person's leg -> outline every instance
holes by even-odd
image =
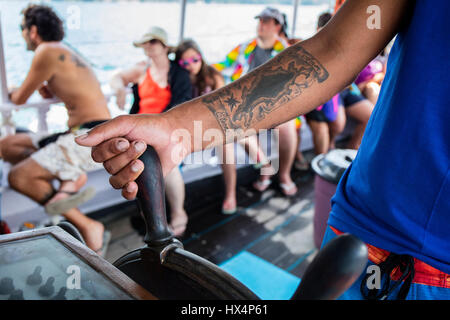
[[[188,217],[184,209],[185,193],[185,186],[184,181],[182,175],[178,166],[177,165],[165,178],[165,188],[166,196],[170,206],[170,215],[171,221],[170,226],[175,236],[180,236],[184,233],[188,221]]]
[[[13,166],[9,172],[8,178],[9,186],[16,191],[21,193],[27,196],[33,200],[43,205],[53,197],[55,191],[51,182],[55,179],[55,176],[41,166],[33,159],[30,157]]]
[[[297,188],[295,184],[291,178],[291,172],[292,166],[294,162],[296,154],[297,140],[297,132],[295,126],[295,120],[291,120],[277,127],[279,134],[279,181],[283,191],[284,195],[292,195],[297,192]]]
[[[362,88],[361,92],[371,103],[375,105],[377,101],[380,92],[381,86],[377,83],[372,81],[365,84],[366,85]]]
[[[104,254],[105,253],[99,252],[103,245],[103,237],[105,229],[103,224],[100,222],[92,219],[85,215],[77,208],[73,208],[62,215],[79,230],[87,246],[94,251],[98,253]]]
[[[253,187],[257,190],[261,192],[267,189],[271,182],[271,177],[273,173],[272,167],[269,160],[261,148],[258,141],[258,137],[256,135],[245,138],[238,141],[241,145],[243,145],[250,158],[256,163],[255,168],[261,168],[261,173],[258,179],[253,183]]]
[[[222,213],[228,214],[232,214],[236,212],[237,201],[236,198],[236,193],[237,175],[235,162],[234,149],[234,143],[230,143],[222,146],[222,168],[224,180],[225,191],[225,195],[224,200],[222,206]]]
[[[366,126],[368,122],[374,106],[369,100],[363,100],[356,103],[345,108],[346,113],[347,117],[351,117],[357,121],[353,134],[347,146],[350,149],[358,149],[360,145]]]
[[[321,154],[328,152],[330,143],[329,130],[328,124],[326,122],[322,122],[313,120],[308,120],[308,124],[310,128],[312,133],[314,146],[314,150],[316,155]]]
[[[11,168],[8,177],[10,187],[18,192],[23,194],[42,205],[46,204],[51,199],[55,196],[55,191],[52,184],[53,180],[58,179],[52,173],[42,167],[33,158],[27,158]],[[88,217],[83,214],[77,209],[73,208],[62,214],[68,221],[72,223],[78,228],[88,247],[95,251],[99,250],[102,246],[102,240],[104,227],[103,224]],[[69,184],[71,187],[82,184],[83,177],[79,182],[75,181],[73,185]]]
[[[301,150],[301,126],[297,131],[297,135],[298,141],[296,149],[296,153],[294,165],[296,169],[303,171],[309,169],[309,165],[303,154]]]
[[[257,135],[253,135],[240,140],[238,142],[242,145],[249,156],[255,163],[258,167],[258,165],[263,166],[268,164],[269,162],[265,154],[261,148],[258,141],[258,137]]]
[[[337,115],[336,120],[328,123],[329,127],[329,149],[334,149],[335,147],[335,140],[338,135],[343,132],[346,122],[346,118],[345,111],[344,107],[340,106],[339,107]]]
[[[0,138],[0,159],[3,159],[2,151],[2,147],[3,141],[6,137],[2,137],[4,138]]]
[[[93,162],[91,155],[90,148],[79,147],[74,141],[74,134],[70,133],[65,133],[47,137],[46,142],[48,143],[30,156],[38,165],[49,172],[53,177],[50,181],[57,179],[61,182],[58,191],[54,195],[45,205],[45,209],[48,214],[62,214],[73,208],[75,208],[92,198],[95,193],[95,188],[89,187],[82,191],[78,192],[85,184],[87,180],[87,176],[86,172],[91,168],[100,165]]]
[[[1,155],[3,160],[12,164],[16,164],[23,160],[27,158],[38,149],[34,145],[32,140],[29,134],[25,133],[18,133],[18,134],[7,136],[2,139],[0,146],[1,151]]]

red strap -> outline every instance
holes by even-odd
[[[446,288],[450,288],[450,274],[447,274],[415,258],[414,259],[414,266],[415,274],[414,278],[412,282],[425,285]],[[368,256],[369,260],[376,264],[379,264],[385,260],[389,256],[390,252],[383,249],[378,248],[372,245],[366,243],[368,250]],[[395,268],[391,274],[391,278],[395,280],[399,279],[402,273],[399,268]],[[344,233],[331,226],[329,226],[332,231],[337,235],[343,234]]]

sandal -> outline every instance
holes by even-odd
[[[66,212],[71,209],[75,208],[91,199],[95,194],[95,189],[92,187],[88,187],[81,191],[76,192],[72,192],[61,190],[57,191],[55,195],[59,193],[63,193],[69,195],[67,197],[45,205],[45,211],[50,215],[60,215]]]
[[[222,208],[222,214],[227,215],[232,215],[236,213],[237,211],[237,207],[235,207],[231,209],[226,209]]]
[[[253,184],[253,188],[260,192],[267,190],[271,183],[272,182],[271,179],[267,179],[263,180],[257,179]]]
[[[231,215],[236,213],[237,211],[237,207],[236,200],[235,198],[232,200],[224,200],[222,203],[222,214],[227,215]],[[235,204],[233,206],[229,205],[231,204]]]
[[[280,183],[279,185],[283,194],[286,196],[292,196],[296,194],[298,190],[297,187],[293,181],[291,184]]]
[[[265,166],[270,164],[270,161],[265,161],[267,162],[258,162],[253,165],[254,169],[260,169]]]

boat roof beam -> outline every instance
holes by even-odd
[[[295,34],[297,19],[297,13],[298,7],[300,0],[294,0],[293,3],[293,19],[291,33],[290,37],[293,38],[295,38]]]
[[[186,6],[187,0],[180,0],[180,22],[179,37],[178,42],[180,43],[183,41],[184,37],[185,15],[186,17]]]
[[[6,74],[5,58],[4,54],[3,41],[2,30],[1,15],[1,11],[0,14],[0,80],[1,100],[2,104],[7,103],[9,102],[8,93],[7,81]]]

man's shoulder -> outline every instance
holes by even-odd
[[[66,55],[69,51],[62,43],[58,42],[45,42],[43,43],[42,43],[36,48],[35,53],[35,59],[45,60],[50,61],[54,61],[53,57],[61,57],[62,55]]]

